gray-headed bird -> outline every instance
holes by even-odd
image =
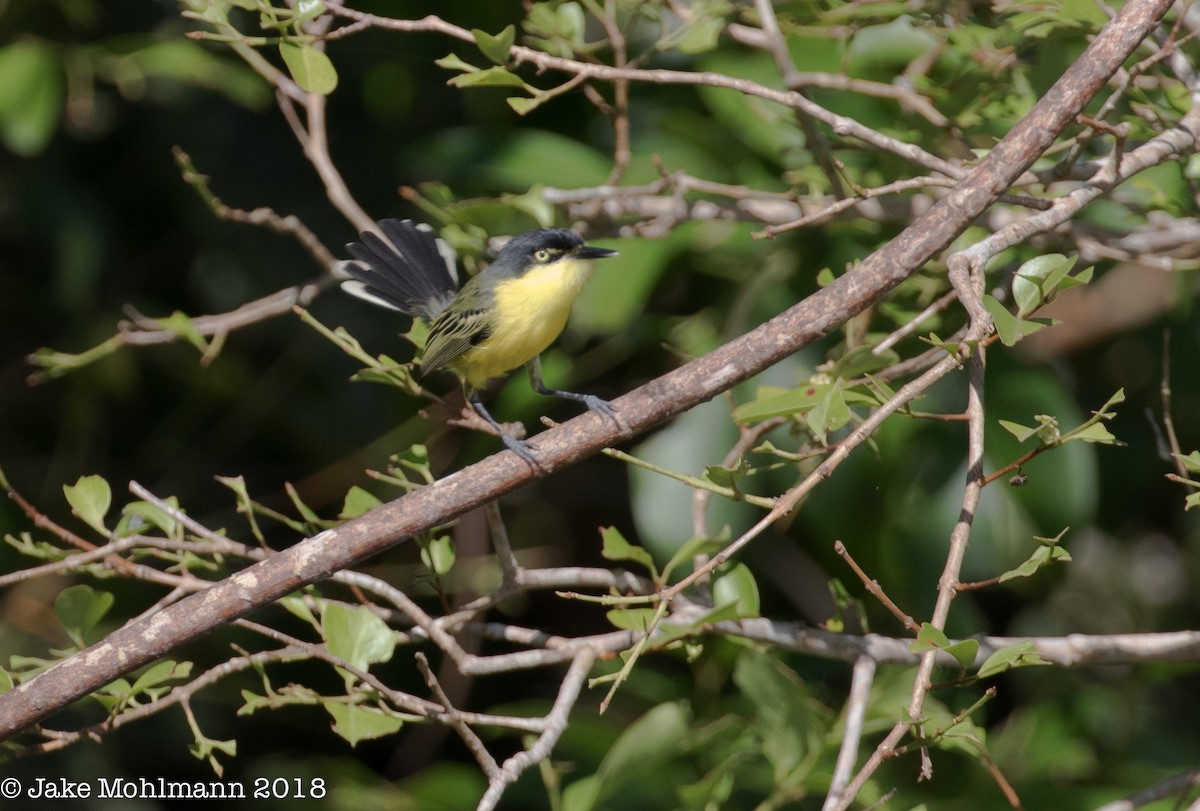
[[[387,218],[378,223],[381,235],[363,231],[358,242],[346,246],[356,261],[343,262],[342,269],[352,278],[341,286],[355,296],[427,321],[430,327],[421,363],[421,375],[445,367],[461,379],[467,401],[495,430],[507,448],[536,465],[536,460],[525,443],[505,432],[482,404],[479,394],[489,381],[525,364],[535,391],[582,402],[592,411],[612,417],[616,414],[608,402],[596,396],[548,388],[542,380],[539,356],[563,331],[573,302],[587,280],[594,260],[616,255],[616,250],[586,245],[579,235],[562,228],[536,229],[512,238],[488,267],[459,288],[457,280],[457,257],[452,249],[428,225]]]

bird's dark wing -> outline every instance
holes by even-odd
[[[444,312],[431,326],[421,363],[422,374],[444,367],[489,336],[491,329],[483,310],[455,308]]]
[[[361,232],[359,242],[347,244],[347,249],[358,262],[344,262],[343,269],[352,279],[341,284],[344,290],[363,299],[433,321],[445,309],[458,290],[456,260],[453,250],[426,224],[415,224],[408,220],[385,219],[377,223],[387,241],[374,232]]]

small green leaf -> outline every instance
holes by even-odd
[[[79,647],[84,647],[84,634],[96,626],[111,608],[115,601],[113,594],[103,591],[97,591],[86,585],[75,585],[64,589],[56,598],[54,602],[55,611],[64,629],[73,642]]]
[[[1037,665],[1051,664],[1037,652],[1033,641],[1027,640],[1016,644],[999,649],[989,656],[980,667],[977,673],[978,678],[987,678],[1013,668]]]
[[[927,622],[922,624],[916,640],[911,644],[911,650],[915,653],[923,653],[932,650],[938,650],[949,654],[955,658],[960,666],[965,669],[972,665],[979,649],[979,644],[976,640],[968,639],[952,643],[944,632]]]
[[[758,616],[760,611],[760,596],[756,580],[748,567],[741,563],[737,563],[715,579],[713,585],[713,602],[715,606],[734,605],[737,618]]]
[[[345,496],[342,510],[339,514],[339,518],[348,520],[357,517],[382,504],[379,498],[357,485],[353,485]]]
[[[716,46],[720,33],[724,30],[726,21],[718,17],[700,19],[694,23],[688,25],[676,44],[676,50],[684,54],[693,55],[710,51]]]
[[[633,609],[613,609],[605,613],[606,617],[613,626],[621,630],[644,632],[648,629],[651,621],[655,613],[655,609],[649,608],[637,608]]]
[[[333,720],[332,730],[353,745],[363,740],[379,738],[396,733],[403,725],[403,719],[374,708],[348,704],[332,699],[321,702]]]
[[[1059,290],[1061,282],[1075,265],[1078,258],[1069,258],[1060,254],[1047,254],[1030,260],[1021,265],[1014,277],[1012,286],[1013,296],[1018,308],[1017,315],[1021,318],[1027,316],[1053,298]]]
[[[704,477],[718,486],[736,490],[738,481],[752,470],[752,466],[743,458],[739,458],[736,464],[732,468],[719,465],[706,465]]]
[[[808,383],[794,389],[781,389],[777,387],[759,387],[756,391],[755,399],[735,408],[733,414],[735,421],[746,423],[760,421],[779,416],[790,416],[811,409],[825,397],[832,385],[828,383]]]
[[[144,501],[136,501],[125,504],[121,509],[122,519],[114,533],[122,537],[133,534],[145,534],[152,528],[157,528],[167,537],[182,537],[182,528],[172,514],[155,504]],[[176,497],[172,496],[164,500],[167,505],[178,512],[183,513]]]
[[[203,354],[209,350],[209,343],[196,327],[192,319],[186,313],[176,310],[168,317],[156,319],[157,324],[161,329],[171,331],[194,347]]]
[[[992,317],[1000,340],[1007,346],[1011,346],[1026,336],[1043,328],[1047,323],[1020,318],[1009,311],[1000,301],[989,295],[985,295],[983,302],[985,308]]]
[[[709,554],[721,548],[728,542],[730,535],[729,527],[725,527],[722,533],[716,538],[707,538],[694,536],[680,546],[663,567],[662,574],[664,582],[668,582],[671,574],[676,567],[691,560],[701,554]]]
[[[548,94],[539,94],[533,97],[513,96],[506,99],[507,104],[519,115],[526,115],[534,110],[550,97]]]
[[[292,24],[307,22],[315,19],[325,13],[326,9],[325,3],[321,0],[298,0],[295,7],[296,16]]]
[[[28,158],[40,153],[46,146],[56,131],[66,95],[63,73],[59,58],[49,40],[43,41],[30,36],[0,48],[0,76],[4,77],[0,84],[0,141],[18,156]]]
[[[1053,562],[1070,562],[1072,558],[1067,550],[1059,546],[1039,546],[1028,559],[1018,566],[1005,572],[1000,576],[999,581],[1004,582],[1018,578],[1031,576],[1041,569]]]
[[[336,88],[338,81],[337,72],[328,56],[322,51],[311,45],[285,40],[279,46],[281,55],[292,77],[303,90],[320,95],[329,95]]]
[[[396,643],[395,635],[382,619],[365,607],[353,607],[331,602],[325,605],[322,616],[322,634],[329,652],[360,670],[367,670],[371,664],[388,661],[393,654]]]
[[[809,428],[820,443],[825,444],[827,440],[827,434],[838,430],[846,425],[850,421],[851,413],[843,394],[840,381],[830,386],[826,393],[808,413],[806,419]]]
[[[185,679],[189,676],[192,668],[192,662],[177,662],[168,659],[156,663],[152,665],[138,677],[130,688],[129,693],[134,696],[151,691],[158,687],[164,686],[167,682]]]
[[[74,485],[64,485],[63,490],[73,514],[101,533],[107,534],[104,519],[111,505],[112,499],[111,488],[105,479],[98,475],[81,476]]]
[[[1026,426],[1006,420],[998,420],[999,424],[1013,435],[1019,442],[1023,443],[1035,435],[1036,435],[1039,429]]]
[[[458,71],[466,73],[474,73],[481,69],[463,60],[454,53],[451,53],[446,56],[434,61],[434,64],[445,69]]]
[[[1195,474],[1200,474],[1200,450],[1195,450],[1186,455],[1180,454],[1174,454],[1175,458],[1180,461],[1186,471]]]
[[[931,624],[927,622],[921,625],[916,639],[909,648],[915,653],[922,653],[932,649],[942,649],[949,644],[949,639],[945,633]]]
[[[495,36],[478,29],[472,29],[471,33],[475,40],[476,45],[487,58],[498,65],[507,64],[510,50],[515,40],[515,27],[511,24]]]
[[[1102,422],[1096,422],[1089,425],[1082,426],[1069,434],[1069,438],[1091,443],[1104,444],[1119,444],[1116,438]]]
[[[439,536],[421,547],[421,560],[430,571],[439,576],[444,576],[450,572],[456,560],[455,547],[451,536]]]
[[[526,84],[519,76],[500,66],[495,66],[489,68],[461,74],[452,78],[448,81],[449,85],[460,88],[488,86],[525,88]]]
[[[306,600],[301,592],[296,592],[279,599],[277,602],[292,614],[308,623],[314,628],[320,630],[320,624]]]
[[[602,544],[601,554],[605,559],[615,561],[629,561],[639,564],[656,575],[656,570],[651,554],[643,548],[630,544],[615,527],[606,527],[601,530]]]

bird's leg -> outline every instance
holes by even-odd
[[[467,400],[478,415],[484,419],[494,430],[505,446],[526,461],[533,465],[538,465],[537,460],[526,443],[506,432],[487,410],[476,392],[467,391]]]
[[[542,379],[540,358],[536,356],[526,364],[531,384],[534,390],[542,394],[556,396],[584,403],[590,411],[616,419],[616,412],[613,406],[606,400],[591,394],[586,394],[554,389],[546,387]]]

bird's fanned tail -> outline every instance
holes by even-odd
[[[458,289],[455,252],[426,224],[415,224],[408,220],[385,219],[378,223],[387,241],[374,232],[360,233],[361,242],[347,244],[347,250],[359,261],[344,263],[343,270],[353,278],[342,285],[347,292],[373,303],[399,310],[407,314],[433,320],[448,306]]]

